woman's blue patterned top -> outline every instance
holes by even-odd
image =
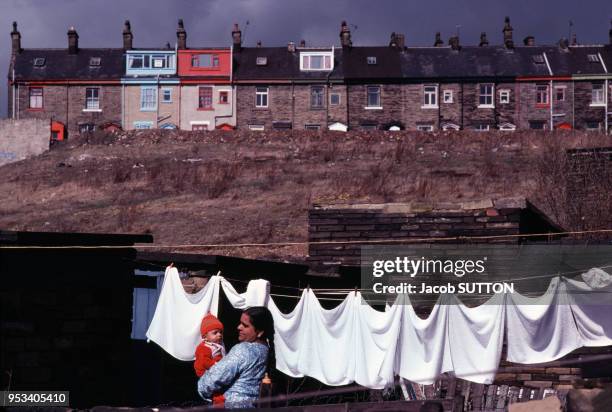
[[[203,399],[210,400],[213,393],[223,393],[225,398],[225,408],[253,407],[253,402],[259,398],[260,385],[265,373],[267,363],[268,347],[263,344],[252,342],[241,342],[233,347],[227,355],[205,372],[198,382],[198,392]]]

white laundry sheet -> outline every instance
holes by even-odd
[[[446,372],[460,378],[479,383],[492,383],[500,361],[505,332],[508,345],[507,360],[519,363],[540,363],[555,360],[582,346],[612,345],[612,318],[608,315],[612,306],[612,285],[596,290],[581,282],[560,278],[552,279],[547,292],[542,297],[532,298],[517,294],[495,295],[485,304],[471,308],[464,305],[454,295],[442,295],[427,318],[420,318],[408,301],[397,301],[383,312],[374,309],[364,302],[359,292],[352,292],[334,309],[324,309],[311,289],[305,290],[291,313],[282,313],[269,295],[270,283],[261,279],[249,282],[246,293],[238,294],[230,282],[220,276],[213,276],[204,289],[193,295],[185,293],[175,268],[167,270],[155,314],[147,333],[148,337],[177,359],[192,360],[199,340],[200,319],[208,312],[217,313],[219,290],[222,288],[232,306],[242,309],[252,306],[268,306],[274,318],[277,369],[292,377],[310,376],[328,385],[344,385],[354,382],[370,388],[381,388],[393,384],[396,375],[418,383],[430,384],[441,374]]]

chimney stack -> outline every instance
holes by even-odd
[[[179,19],[178,22],[178,26],[176,34],[177,34],[177,46],[179,50],[183,50],[187,49],[187,35],[186,31],[184,27],[183,19]]]
[[[460,50],[459,36],[453,36],[449,38],[449,44],[451,47],[451,49],[456,51]]]
[[[300,48],[306,48],[306,42],[303,38],[300,42]]]
[[[481,32],[480,39],[479,47],[485,47],[489,45],[489,43],[487,37],[486,32]]]
[[[577,39],[577,37],[576,33],[572,33],[571,44],[572,46],[576,46],[578,44]]]
[[[12,49],[12,56],[14,56],[22,52],[21,43],[21,37],[20,33],[17,28],[17,22],[13,22],[13,29],[11,33]]]
[[[68,53],[71,54],[77,54],[78,52],[78,39],[79,37],[74,27],[70,27],[67,33],[68,39]]]
[[[534,36],[528,35],[530,36],[525,37],[523,41],[524,45],[530,47],[535,46],[535,40]]]
[[[232,35],[233,43],[233,50],[236,51],[240,51],[242,42],[242,33],[237,23],[235,23],[233,27]]]
[[[290,41],[292,42],[289,42],[287,47],[288,51],[288,52],[293,53],[296,51],[296,47],[294,42]]]
[[[129,50],[133,48],[133,35],[131,31],[131,25],[129,20],[125,20],[123,34],[123,46],[124,50]]]
[[[443,40],[441,38],[441,33],[439,32],[437,32],[435,36],[434,48],[435,47],[442,47],[444,44]]]
[[[350,30],[346,21],[342,21],[341,26],[341,30],[340,34],[341,44],[343,48],[351,47],[352,45],[351,34]]]
[[[262,48],[262,41],[260,40],[258,40],[256,44],[256,47],[260,48],[261,46]]]
[[[514,48],[513,35],[513,29],[511,25],[510,24],[510,19],[509,17],[505,17],[505,24],[503,30],[503,34],[505,48],[512,49]]]
[[[569,42],[567,39],[563,38],[559,40],[559,47],[564,51],[568,51],[569,46]]]
[[[404,34],[400,33],[397,33],[395,36],[396,47],[401,50],[403,50],[405,47],[405,38]]]

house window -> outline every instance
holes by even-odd
[[[255,103],[256,108],[267,108],[268,106],[268,94],[269,90],[268,87],[256,87],[256,105]]]
[[[147,121],[136,121],[138,122],[134,122],[134,128],[137,129],[151,129],[153,126],[153,122]]]
[[[446,131],[451,130],[460,130],[460,126],[456,124],[452,123],[445,123],[443,124],[442,125],[442,130]]]
[[[162,89],[162,102],[165,103],[171,103],[172,101],[172,89],[167,88],[163,88],[165,89]]]
[[[91,57],[89,63],[90,66],[95,67],[100,66],[101,64],[101,58],[99,57]]]
[[[596,121],[587,121],[585,126],[587,131],[599,131],[601,128],[601,123]]]
[[[35,58],[33,63],[34,67],[43,67],[45,64],[46,59],[44,58]]]
[[[318,124],[306,124],[305,126],[305,130],[320,130],[320,125]]]
[[[266,66],[267,64],[267,57],[261,56],[256,58],[256,65],[259,66]]]
[[[143,68],[144,64],[143,56],[141,55],[130,55],[128,59],[128,67],[131,68]]]
[[[29,108],[34,109],[42,109],[43,107],[43,88],[41,87],[31,87],[29,90]]]
[[[532,56],[534,63],[539,64],[544,64],[545,62],[545,60],[544,55],[540,54],[538,54]]]
[[[566,87],[564,86],[556,86],[555,89],[555,98],[557,102],[561,102],[565,101]]]
[[[433,125],[427,124],[420,124],[422,125],[417,125],[416,127],[418,131],[428,132],[432,132],[434,130]]]
[[[323,86],[312,86],[311,89],[311,94],[310,98],[311,108],[314,109],[319,109],[324,107],[324,90]]]
[[[510,102],[510,90],[500,90],[499,95],[499,100],[500,104],[509,104]]]
[[[479,107],[491,108],[494,107],[493,95],[494,89],[494,85],[489,83],[485,84],[479,84]]]
[[[604,84],[602,83],[593,83],[592,86],[592,101],[591,105],[605,105],[604,94]]]
[[[315,52],[311,52],[307,53],[300,53],[300,69],[303,71],[328,71],[333,69],[333,62],[332,53],[330,52],[319,53]]]
[[[92,123],[81,123],[83,124],[79,124],[79,132],[82,133],[94,132],[96,130],[96,126]]]
[[[366,124],[362,124],[361,126],[363,130],[377,130],[378,128],[378,126],[376,124],[372,123],[364,123]]]
[[[99,108],[99,88],[86,88],[86,102],[85,109],[90,110],[98,110]]]
[[[533,121],[529,121],[529,128],[533,130],[544,130],[546,122],[541,120],[535,120]]]
[[[152,67],[155,68],[164,68],[168,67],[168,62],[167,60],[168,56],[164,55],[153,55],[152,58]]]
[[[375,56],[368,56],[367,59],[367,64],[370,65],[376,65],[377,63],[377,57]]]
[[[587,57],[588,61],[592,63],[597,63],[599,62],[599,58],[598,55],[594,54],[589,54]]]
[[[219,56],[211,54],[197,54],[192,56],[192,67],[209,68],[214,68],[219,66]]]
[[[219,94],[219,103],[222,104],[228,104],[229,102],[229,92],[227,91],[220,91]]]
[[[141,87],[141,96],[140,105],[141,111],[152,111],[157,109],[157,87]]]
[[[482,132],[489,131],[490,129],[490,125],[488,124],[479,124],[474,127],[475,132],[476,131]]]
[[[499,130],[502,131],[515,131],[517,126],[511,123],[504,123],[499,126]]]
[[[192,124],[192,131],[207,131],[208,129],[208,124]]]
[[[212,97],[213,91],[212,87],[199,87],[198,104],[198,109],[211,109],[212,107]]]
[[[330,96],[330,105],[332,106],[336,106],[340,105],[341,101],[341,95],[338,93],[331,93]]]
[[[443,102],[446,103],[453,103],[453,91],[451,90],[444,90],[443,93]]]
[[[249,130],[254,131],[264,131],[265,128],[264,125],[260,124],[249,124],[248,126]]]
[[[549,98],[548,100],[549,92],[549,86],[547,85],[536,85],[536,105],[538,105],[545,106],[549,104]]]
[[[425,108],[438,108],[437,101],[438,85],[427,85],[423,87],[423,97],[424,95],[423,106]]]
[[[379,86],[367,86],[367,107],[376,108],[380,108],[381,106],[381,101],[380,97],[381,93],[381,87]]]

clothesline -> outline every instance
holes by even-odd
[[[462,236],[444,237],[409,238],[373,239],[369,239],[346,241],[318,241],[314,242],[308,241],[286,242],[250,243],[215,244],[150,245],[152,244],[134,245],[63,245],[59,246],[17,245],[0,245],[0,249],[124,249],[128,248],[149,249],[161,249],[208,248],[228,248],[251,247],[271,247],[310,245],[343,244],[387,244],[426,243],[455,241],[486,240],[541,237],[550,237],[572,235],[604,233],[612,233],[612,229],[598,229],[596,230],[570,231],[551,233],[512,234],[500,235]]]
[[[260,279],[250,281],[246,292],[238,293],[229,281],[219,276],[213,276],[204,288],[195,294],[188,294],[184,291],[176,268],[169,268],[166,272],[157,308],[146,336],[176,358],[184,360],[193,359],[194,350],[199,342],[199,322],[206,312],[216,313],[221,289],[233,307],[241,309],[251,306],[267,306],[274,316],[277,369],[292,377],[310,376],[327,385],[346,385],[354,382],[370,388],[381,388],[393,384],[397,375],[414,382],[431,384],[441,373],[450,372],[456,377],[479,383],[492,383],[501,359],[502,346],[507,342],[507,361],[528,364],[551,362],[583,346],[612,346],[612,319],[608,315],[611,305],[612,284],[597,291],[581,281],[558,277],[551,280],[546,294],[532,298],[517,294],[500,294],[491,296],[486,303],[475,307],[468,307],[455,295],[442,295],[426,318],[420,318],[406,296],[400,296],[396,302],[380,311],[363,302],[360,291],[350,293],[334,308],[325,310],[312,290],[305,290],[290,313],[282,313],[269,293],[270,283]]]

